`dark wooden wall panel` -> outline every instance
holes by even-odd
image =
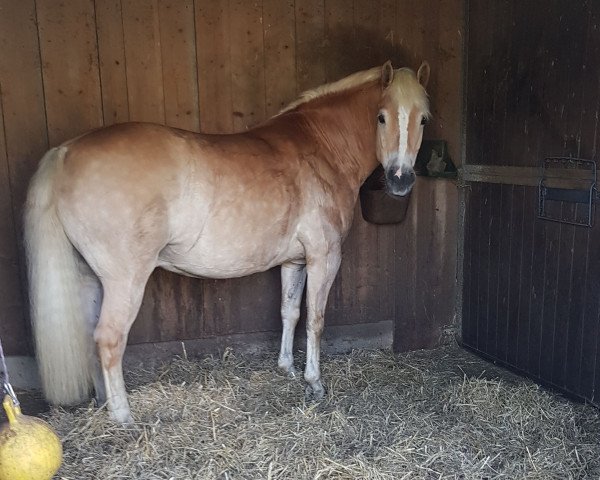
[[[296,75],[296,53],[294,47],[296,43],[295,26],[295,2],[288,0],[263,0],[264,61],[266,115],[270,117],[277,113],[297,94]]]
[[[103,124],[107,125],[129,121],[129,112],[124,35],[121,0],[106,0],[95,4],[97,38],[103,112]]]
[[[58,3],[50,2],[36,2],[42,69],[49,141],[51,145],[55,145],[84,132],[102,125],[103,121],[95,21],[94,1],[66,0]]]
[[[122,21],[124,33],[124,40],[128,101],[129,107],[129,121],[147,121],[161,123],[165,123],[165,116],[163,62],[160,41],[160,25],[158,0],[122,0]]]
[[[9,179],[9,169],[6,140],[4,132],[4,111],[0,102],[0,223],[5,226],[0,232],[0,338],[3,338],[9,352],[27,350],[27,342],[28,336],[26,326],[23,322],[14,326],[17,328],[6,328],[14,325],[13,318],[22,318],[24,305],[21,293],[20,271],[16,258],[18,258],[17,245],[17,235]]]
[[[163,74],[163,84],[165,108],[165,121],[168,125],[192,131],[199,131],[198,90],[196,59],[196,45],[194,25],[194,7],[193,0],[161,0],[159,4],[160,39]]]
[[[196,0],[195,5],[195,12],[197,63],[199,94],[200,126],[202,131],[208,133],[229,133],[234,131],[233,125],[231,83],[231,64],[229,54],[231,43],[231,39],[229,35],[230,19],[230,13],[227,0]]]
[[[324,0],[295,0],[295,30],[296,42],[295,46],[297,93],[304,91],[326,82],[325,31]]]
[[[0,334],[4,340],[7,354],[26,353],[30,351],[27,332],[24,272],[22,258],[18,255],[19,247],[21,206],[24,202],[26,186],[42,154],[48,147],[48,141],[41,66],[36,19],[35,3],[31,1],[13,2],[9,0],[3,0],[0,5],[0,47],[3,53],[0,57],[0,83],[3,126],[4,167],[2,171],[4,185],[8,186],[6,194],[9,204],[4,211],[10,214],[9,218],[3,217],[0,231],[5,244],[1,282],[3,294],[7,296],[0,306]]]
[[[595,247],[600,241],[600,215],[596,207],[593,229],[537,219],[537,187],[510,184],[472,183],[468,190],[464,249],[463,342],[484,355],[523,372],[539,381],[598,403],[600,360],[598,356],[600,325],[600,249]],[[551,2],[506,0],[499,2],[469,2],[468,13],[467,131],[466,158],[468,164],[535,167],[548,156],[570,156],[598,160],[600,100],[600,3],[591,1]],[[558,209],[562,217],[574,216],[582,206],[564,203]]]
[[[598,50],[596,2],[580,0],[566,4],[558,0],[522,2],[505,0],[496,2],[470,2],[469,11],[470,24],[469,35],[468,83],[469,95],[480,100],[470,106],[470,119],[475,120],[469,126],[469,135],[478,136],[482,141],[467,143],[467,158],[478,158],[480,164],[501,165],[538,166],[539,159],[533,154],[541,143],[544,150],[576,156],[585,151],[586,146],[582,144],[580,117],[588,110],[596,107],[588,102],[597,88],[595,77]]]
[[[284,1],[198,0],[68,0],[57,4],[48,0],[0,1],[0,103],[3,125],[0,137],[0,204],[0,282],[2,286],[0,335],[8,340],[9,353],[28,352],[26,293],[22,272],[20,217],[27,184],[41,156],[47,148],[88,129],[125,121],[152,121],[197,131],[228,133],[249,128],[273,114],[302,91],[391,59],[395,66],[418,67],[424,58],[431,63],[432,75],[429,89],[435,121],[426,129],[428,138],[446,138],[455,161],[460,157],[462,0],[427,1],[401,0],[288,0]],[[369,323],[403,317],[398,327],[397,349],[434,345],[439,339],[442,326],[452,321],[457,203],[457,192],[453,182],[419,179],[407,220],[399,226],[377,226],[365,223],[357,206],[354,226],[344,247],[344,261],[329,302],[327,324]],[[194,280],[157,270],[148,284],[142,308],[129,339],[135,343],[279,329],[279,270],[236,280]]]

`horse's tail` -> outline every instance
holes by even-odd
[[[66,148],[58,147],[47,152],[31,182],[25,207],[24,232],[28,266],[29,292],[32,320],[39,370],[46,398],[53,403],[65,405],[79,403],[87,398],[91,381],[88,358],[89,342],[79,282],[79,261],[78,254],[69,240],[58,216],[55,193],[56,179],[63,167]]]

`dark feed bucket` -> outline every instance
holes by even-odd
[[[360,190],[360,197],[362,216],[368,222],[375,224],[396,224],[402,222],[406,216],[410,198],[410,193],[403,197],[395,197],[390,195],[386,192],[384,172],[382,167],[378,166],[372,174],[366,180]]]

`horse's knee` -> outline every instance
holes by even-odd
[[[293,323],[297,322],[300,316],[300,308],[296,306],[286,305],[282,305],[281,310],[281,315],[283,322],[289,322]]]
[[[316,336],[320,338],[324,328],[324,314],[317,314],[313,316],[309,316],[307,323],[307,332]]]

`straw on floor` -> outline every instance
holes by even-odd
[[[288,379],[274,370],[275,356],[239,355],[227,350],[221,358],[177,359],[152,371],[139,370],[128,375],[131,406],[137,425],[126,429],[110,423],[104,410],[91,407],[68,410],[54,409],[48,419],[64,440],[65,460],[57,478],[73,480],[96,479],[342,479],[437,479],[454,478],[477,479],[579,479],[600,477],[600,417],[596,408],[573,403],[499,370],[453,345],[433,351],[424,351],[396,356],[387,351],[361,351],[323,358],[322,368],[328,391],[326,399],[319,403],[305,402],[303,378]]]

